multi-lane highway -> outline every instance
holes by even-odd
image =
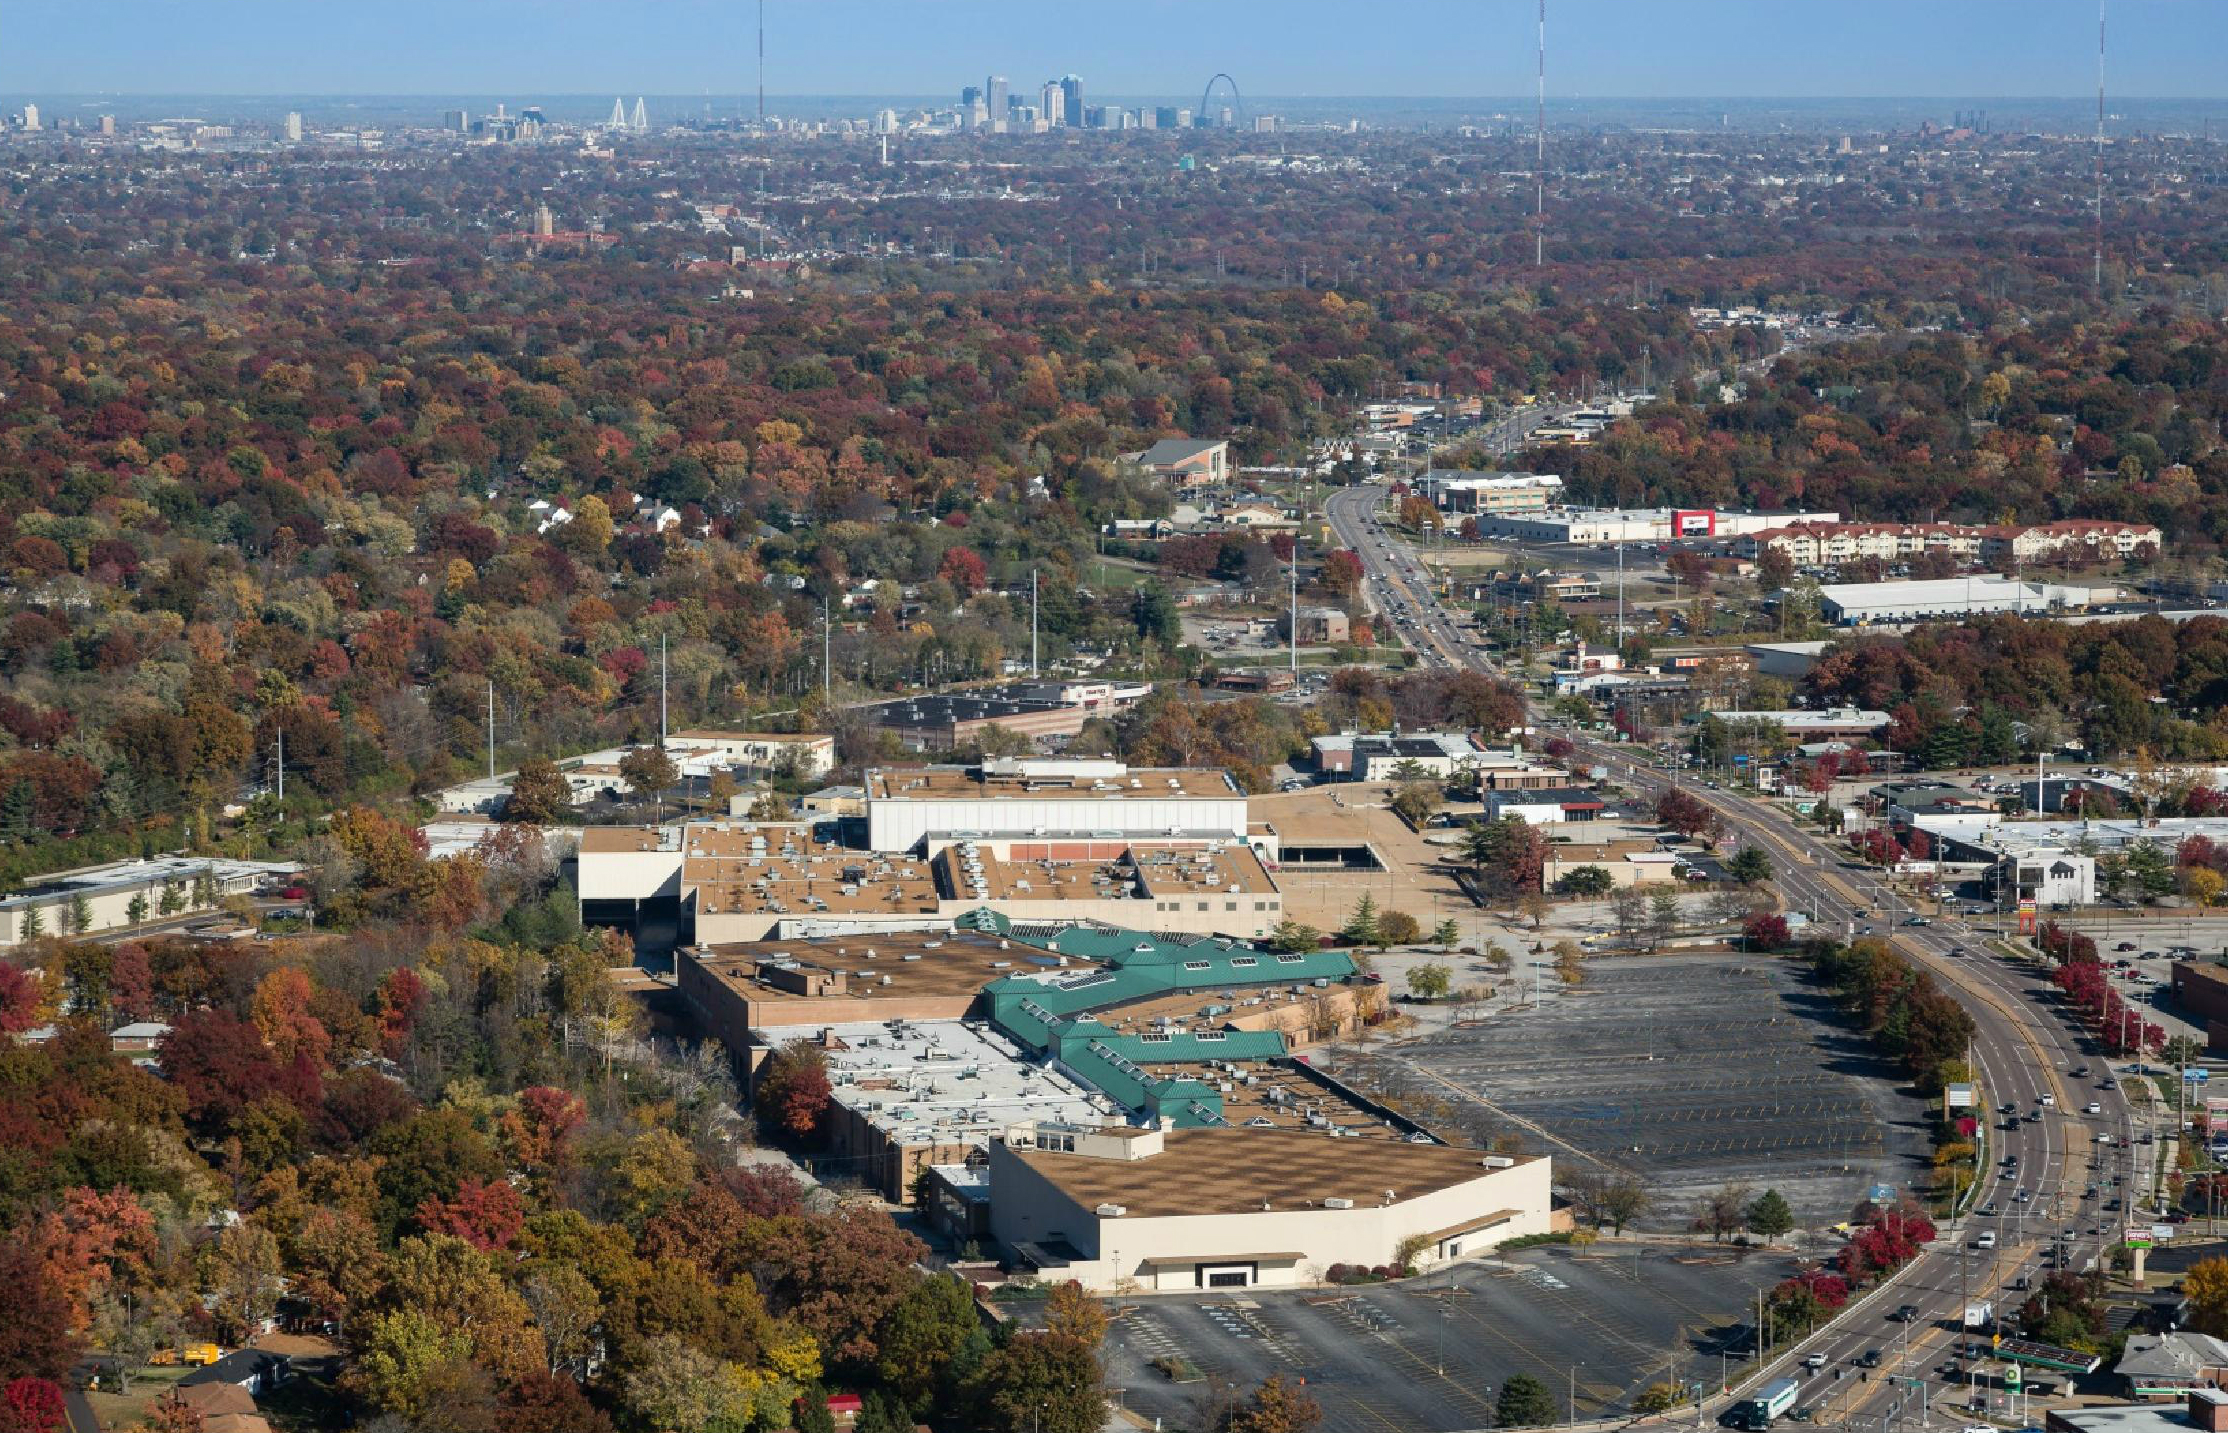
[[[2087,1267],[2135,1217],[2155,1151],[2092,1037],[2064,1020],[2046,977],[2023,960],[2001,956],[1981,932],[1948,915],[1924,924],[1896,891],[1775,809],[1688,779],[1689,789],[1718,813],[1734,841],[1760,846],[1774,860],[1776,889],[1789,909],[1803,911],[1827,929],[1885,937],[1958,999],[1976,1023],[1971,1057],[1979,1078],[1987,1154],[1969,1209],[1881,1295],[1780,1356],[1776,1362],[1810,1380],[1799,1403],[1821,1418],[1839,1421],[1887,1416],[1912,1390],[1887,1384],[1886,1374],[1924,1378],[1929,1399],[1968,1377],[1973,1361],[1956,1359],[1964,1302],[1990,1300],[2001,1310],[2025,1300],[2015,1282],[2039,1279],[2047,1267]],[[1453,622],[1409,548],[1383,527],[1377,511],[1386,489],[1371,487],[1336,492],[1325,506],[1334,534],[1363,559],[1370,603],[1389,616],[1425,664],[1495,672],[1469,630]],[[1567,733],[1582,756],[1648,797],[1683,778],[1639,759],[1633,748]],[[1877,1349],[1878,1371],[1857,1365]],[[1909,1320],[1893,1317],[1903,1304],[1917,1309]]]

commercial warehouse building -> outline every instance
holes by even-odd
[[[1283,918],[1283,896],[1257,854],[1242,840],[1226,837],[1131,842],[1118,836],[1061,841],[955,839],[933,843],[933,854],[864,851],[834,843],[804,824],[697,821],[675,829],[595,828],[585,832],[578,864],[583,921],[636,925],[647,902],[671,902],[683,940],[713,946],[781,938],[948,928],[960,915],[986,908],[1014,920],[1065,924],[1091,921],[1207,935],[1264,936]]]
[[[1187,838],[1225,836],[1243,840],[1247,830],[1247,798],[1220,769],[1133,768],[1112,759],[1006,759],[971,767],[937,766],[877,768],[865,773],[870,848],[881,853],[920,850],[930,838],[1029,836],[1045,839]]]
[[[1839,514],[1830,512],[1765,514],[1698,509],[1659,508],[1622,510],[1567,507],[1545,509],[1533,514],[1484,514],[1476,518],[1480,535],[1530,543],[1607,544],[1697,538],[1721,538],[1783,526],[1795,521],[1836,522]]]
[[[1213,1127],[1171,1130],[1038,1124],[1028,1138],[989,1145],[990,1227],[999,1244],[1041,1274],[1103,1292],[1291,1286],[1314,1282],[1333,1264],[1436,1264],[1554,1227],[1548,1159],[1500,1156],[1429,1143],[1375,1142],[1361,1155],[1352,1143],[1305,1131]]]
[[[301,869],[297,864],[179,856],[117,862],[38,877],[31,885],[0,901],[0,946],[18,944],[37,935],[96,934],[159,918],[217,908],[226,897],[286,883]]]
[[[1837,625],[1896,625],[1997,613],[2046,613],[2086,607],[2092,599],[2091,589],[2016,581],[1987,575],[1967,578],[1828,585],[1819,588],[1822,619]]]

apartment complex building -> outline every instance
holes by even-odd
[[[2123,559],[2157,552],[2162,542],[2161,530],[2152,525],[2081,519],[2068,519],[2039,524],[1976,526],[1938,523],[1846,522],[1798,522],[1749,534],[1736,540],[1735,552],[1752,559],[1767,551],[1778,551],[1799,566],[1835,566],[1868,559],[1895,561],[1938,550],[1965,562],[2028,564],[2072,557],[2080,561]]]

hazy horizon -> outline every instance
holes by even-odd
[[[1193,94],[1215,70],[1231,71],[1242,88],[1288,98],[1528,96],[1533,90],[1538,16],[1533,0],[1412,0],[1395,15],[1348,0],[1146,0],[1048,5],[1038,0],[772,0],[764,7],[768,96],[955,97],[959,88],[1002,73],[1017,96],[1069,71],[1084,77],[1087,98]],[[746,0],[672,0],[622,7],[580,0],[461,7],[448,0],[387,0],[379,6],[286,4],[276,0],[13,0],[0,59],[0,95],[427,96],[502,92],[757,95],[757,6]],[[2025,99],[2094,96],[2097,20],[2096,0],[1877,0],[1789,5],[1782,0],[1550,0],[1547,25],[1550,95],[1666,99],[1843,97]],[[2113,93],[2185,100],[2228,98],[2228,6],[2184,0],[2110,0]]]

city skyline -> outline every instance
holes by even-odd
[[[992,0],[945,5],[859,0],[775,0],[767,6],[767,97],[948,95],[990,73],[1012,76],[1017,91],[1073,74],[1106,97],[1179,96],[1216,69],[1231,69],[1249,95],[1304,97],[1520,97],[1530,89],[1536,7],[1527,0],[1472,5],[1420,0],[1395,27],[1343,0],[1233,0],[1208,8],[1157,0],[1121,6],[1043,7]],[[608,8],[563,0],[529,10],[396,0],[382,7],[285,7],[255,0],[184,7],[157,0],[20,0],[11,10],[0,95],[436,95],[504,92],[702,94],[725,105],[756,88],[756,7],[680,0],[634,11],[615,29]],[[2078,96],[2093,86],[2096,9],[2088,0],[2035,0],[1942,7],[1901,0],[1834,8],[1726,0],[1666,8],[1640,0],[1556,0],[1549,10],[1550,92],[1569,98],[2032,98]],[[2199,100],[2228,94],[2213,57],[2228,50],[2228,8],[2177,0],[2115,0],[2111,7],[2114,95]]]

